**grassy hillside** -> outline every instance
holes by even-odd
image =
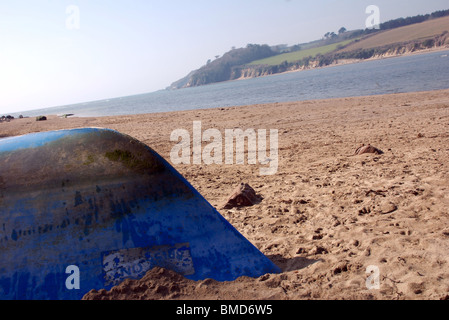
[[[362,40],[349,45],[338,52],[348,52],[363,49],[363,50],[399,43],[407,42],[416,40],[419,41],[429,39],[441,34],[445,31],[449,31],[449,17],[440,18],[431,20],[420,23],[385,31],[382,31],[373,35],[369,36]]]
[[[267,58],[251,62],[249,65],[268,65],[270,66],[279,65],[286,61],[289,63],[298,61],[310,56],[313,57],[317,56],[319,54],[323,55],[331,52],[336,50],[340,47],[342,47],[354,41],[354,39],[352,39],[324,46],[308,49],[282,54]]]

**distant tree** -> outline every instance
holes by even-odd
[[[295,46],[294,44],[291,48],[292,53],[293,51],[297,51],[301,50],[301,46],[297,44]]]
[[[337,33],[336,35],[335,32],[327,32],[324,36],[325,39],[335,39],[333,38],[337,37]]]
[[[449,15],[449,10],[444,10],[440,11],[437,11],[432,13],[431,16],[433,18],[443,17]]]
[[[239,69],[241,66],[253,61],[258,60],[272,56],[276,54],[268,45],[264,45],[248,44],[246,48],[241,48],[230,51],[221,56],[215,56],[216,60],[212,61],[188,76],[188,80],[180,82],[183,85],[196,86],[222,81],[231,80],[233,76],[239,74]]]
[[[344,27],[343,27],[339,29],[338,34],[342,34],[346,32],[348,30]]]

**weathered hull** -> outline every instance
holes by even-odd
[[[194,280],[210,278],[220,281],[229,281],[241,276],[257,277],[266,273],[276,273],[280,270],[232,226],[173,168],[153,150],[133,138],[108,129],[85,128],[33,134],[0,140],[0,299],[79,299],[91,289],[108,289],[127,278],[135,279],[143,276],[147,271],[156,266],[168,268]],[[73,265],[78,272],[69,273]],[[79,289],[75,286],[79,274]]]

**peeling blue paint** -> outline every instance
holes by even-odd
[[[211,278],[220,281],[229,281],[241,276],[257,277],[263,274],[281,271],[231,225],[174,169],[162,158],[150,148],[130,137],[111,130],[87,128],[29,135],[0,140],[0,173],[2,193],[5,200],[0,205],[0,299],[79,299],[92,289],[109,289],[117,281],[142,276],[150,267],[159,266],[173,269],[190,279],[196,280]],[[139,161],[148,165],[132,168],[117,161],[112,161],[103,155],[118,149],[137,156]],[[79,267],[81,290],[68,290],[65,285],[67,267],[72,265]],[[105,265],[104,258],[116,254],[114,258]],[[74,156],[61,158],[61,154]]]

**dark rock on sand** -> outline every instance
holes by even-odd
[[[359,155],[369,153],[373,154],[377,154],[379,155],[384,153],[383,151],[369,144],[365,146],[363,146],[363,145],[356,149],[358,150],[355,151],[355,155]]]
[[[235,207],[250,206],[259,203],[263,199],[257,195],[253,188],[247,184],[242,183],[234,189],[232,193],[223,207],[223,209],[230,209]]]

